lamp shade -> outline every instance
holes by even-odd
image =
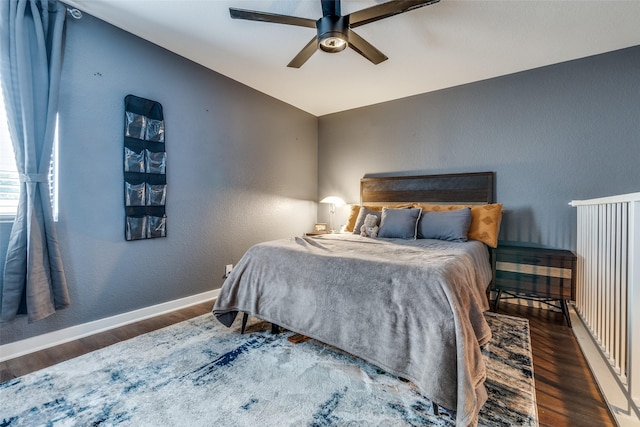
[[[336,196],[328,196],[319,201],[321,202],[319,203],[328,203],[333,204],[337,207],[342,206],[346,204],[345,201],[340,198]]]

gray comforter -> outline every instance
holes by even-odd
[[[342,234],[317,237],[301,237],[258,244],[248,250],[225,281],[212,311],[221,323],[231,326],[238,312],[244,312],[344,350],[417,385],[423,394],[443,407],[457,411],[456,423],[460,426],[477,424],[477,414],[487,398],[484,383],[486,370],[480,349],[492,336],[482,313],[488,308],[485,291],[492,277],[486,246],[479,242],[456,243],[427,239],[413,240],[364,238],[359,236]]]

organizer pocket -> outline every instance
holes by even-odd
[[[134,217],[126,216],[126,240],[132,240],[147,239],[147,216],[138,217]]]

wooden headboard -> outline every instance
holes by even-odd
[[[361,204],[374,205],[388,203],[405,203],[409,202],[422,203],[465,204],[481,204],[494,203],[494,172],[479,172],[475,173],[466,173],[412,176],[376,177],[361,178],[360,195]]]

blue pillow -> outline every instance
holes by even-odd
[[[437,239],[451,241],[464,242],[468,240],[467,236],[472,217],[470,207],[457,210],[436,212],[429,211],[424,213],[418,224],[418,238],[422,238]]]
[[[414,239],[416,238],[417,226],[422,210],[421,208],[404,208],[406,209],[383,208],[382,212],[380,230],[379,228],[378,237],[383,238],[393,238]]]

